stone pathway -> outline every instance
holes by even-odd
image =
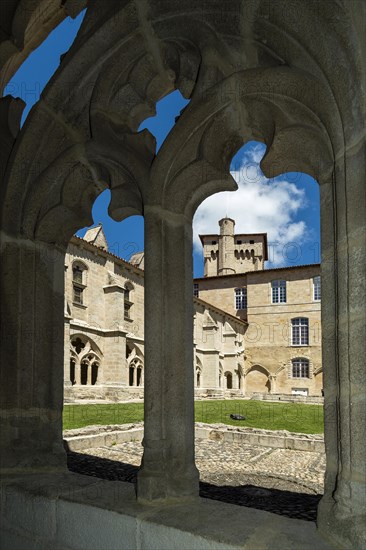
[[[196,463],[200,473],[200,492],[201,496],[235,504],[254,507],[290,517],[315,521],[316,517],[316,508],[322,494],[325,465],[325,455],[321,453],[286,450],[219,441],[196,439]],[[136,482],[136,474],[141,461],[142,453],[141,443],[129,442],[68,453],[69,470],[102,478],[132,482]]]

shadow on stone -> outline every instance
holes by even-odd
[[[237,505],[249,507],[273,513],[295,519],[300,519],[310,521],[316,521],[317,507],[322,495],[318,494],[307,494],[249,484],[243,484],[238,486],[230,485],[217,485],[200,481],[200,493],[201,497]],[[67,456],[68,469],[73,472],[109,480],[116,480],[125,482],[136,483],[136,478],[139,467],[126,463],[75,452],[68,451]]]

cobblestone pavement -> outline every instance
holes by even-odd
[[[325,465],[325,455],[321,453],[296,451],[209,440],[196,440],[196,463],[200,473],[200,492],[201,496],[235,504],[254,507],[290,517],[314,521],[316,517],[316,508],[322,494]],[[106,479],[135,482],[142,455],[141,443],[130,442],[68,453],[69,470]]]

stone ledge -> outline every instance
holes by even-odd
[[[322,434],[306,434],[289,432],[284,430],[274,431],[251,428],[243,428],[221,424],[214,424],[196,423],[195,436],[199,439],[211,439],[237,443],[240,442],[249,445],[312,452],[325,452],[324,441]],[[64,438],[65,446],[71,451],[79,451],[85,449],[116,444],[133,441],[142,441],[143,435],[143,423],[121,425],[103,426],[89,426],[85,428],[64,431]]]
[[[77,474],[66,473],[56,475],[12,477],[2,479],[1,489],[2,511],[2,522],[1,539],[3,547],[29,550],[29,540],[36,540],[38,550],[53,548],[60,550],[122,550],[126,549],[167,550],[195,549],[200,550],[256,550],[261,549],[282,550],[295,548],[299,550],[328,550],[332,547],[321,538],[312,522],[291,519],[262,511],[200,498],[184,502],[161,505],[142,505],[136,502],[134,488],[128,483],[97,480]]]

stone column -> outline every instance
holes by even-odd
[[[2,423],[0,432],[1,444],[1,473],[31,473],[50,471],[66,470],[66,458],[62,442],[64,327],[64,266],[65,250],[40,242],[22,239],[1,233],[1,307],[0,386]]]
[[[87,385],[90,386],[91,386],[92,378],[92,364],[93,363],[89,362],[87,364]]]
[[[322,242],[322,345],[324,385],[325,425],[325,441],[327,460],[324,496],[320,503],[318,515],[318,527],[321,532],[342,548],[364,548],[366,544],[366,396],[365,392],[366,322],[366,232],[365,228],[366,212],[366,200],[365,181],[366,166],[363,147],[350,147],[345,159],[336,169],[333,181],[321,184]],[[359,141],[354,137],[353,143],[363,143],[362,133]]]
[[[81,383],[81,365],[79,360],[78,359],[75,363],[75,381],[76,385],[80,385]]]
[[[138,474],[137,487],[138,498],[142,501],[181,499],[198,496],[198,473],[194,461],[194,397],[193,362],[192,229],[191,219],[153,207],[146,207],[145,213],[145,411],[144,452],[141,469]]]

